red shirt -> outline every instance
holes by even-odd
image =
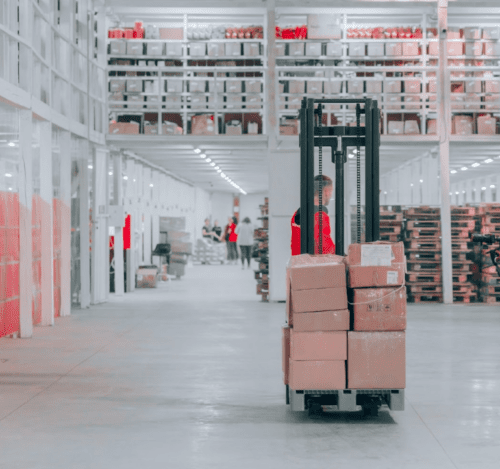
[[[323,207],[322,216],[322,229],[323,233],[322,238],[322,254],[335,254],[335,245],[331,237],[330,219],[326,207]],[[291,220],[291,229],[292,233],[291,242],[291,248],[292,256],[299,255],[301,254],[301,238],[300,215],[300,208],[294,214]],[[315,206],[315,224],[314,228],[315,248],[315,254],[319,254],[319,222],[320,216],[319,207]]]
[[[235,233],[236,225],[237,224],[232,223],[229,227],[228,234],[229,232],[229,242],[237,242],[237,237],[239,236]]]

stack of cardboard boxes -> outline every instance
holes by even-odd
[[[403,243],[378,243],[351,244],[347,258],[332,255],[312,256],[306,254],[292,257],[287,268],[287,310],[288,324],[283,327],[282,341],[284,382],[293,390],[389,389],[405,389],[405,355],[406,295],[404,284],[406,267]],[[352,302],[348,310],[348,294]]]

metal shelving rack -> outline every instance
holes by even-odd
[[[164,114],[176,114],[181,116],[183,133],[188,135],[189,121],[194,114],[209,114],[214,116],[215,132],[219,133],[219,123],[225,114],[240,115],[243,122],[246,115],[259,114],[261,119],[261,133],[266,134],[265,74],[267,69],[266,18],[263,10],[237,16],[211,15],[200,17],[190,14],[185,14],[169,19],[169,26],[183,26],[183,40],[147,39],[107,39],[108,51],[113,41],[143,44],[157,43],[162,47],[161,55],[144,55],[108,54],[108,82],[114,79],[118,82],[133,78],[131,74],[145,74],[134,77],[145,82],[153,82],[151,91],[146,92],[144,85],[140,92],[119,91],[128,99],[117,101],[110,88],[109,98],[114,98],[109,107],[109,118],[117,120],[119,116],[130,115],[140,116],[143,125],[146,112],[156,114],[157,133],[161,135]],[[188,39],[188,28],[200,25],[200,22],[216,25],[231,23],[241,25],[263,25],[264,39]],[[244,49],[247,44],[257,44],[259,49],[259,55],[225,55],[207,56],[209,46],[220,45],[225,48],[229,44],[237,44]],[[255,98],[255,102],[249,107],[246,101],[238,104],[237,100],[230,102],[226,99],[232,95],[223,85],[238,81],[247,84],[253,82],[252,91],[232,93],[238,97]],[[173,81],[180,81],[181,91],[169,92],[167,85],[169,78]],[[167,55],[166,53],[170,45],[180,47],[181,54]],[[206,91],[191,92],[193,85],[200,82],[208,82],[201,87]],[[193,49],[200,46],[205,49],[204,53],[193,55]],[[112,62],[126,60],[136,62],[129,65],[119,65]],[[242,62],[255,62],[255,64],[230,65],[226,62]],[[170,106],[167,100],[172,98],[176,101],[175,106]],[[141,101],[133,101],[132,108],[129,95]],[[253,91],[260,83],[260,92]],[[193,98],[197,100],[197,104],[193,104]],[[205,65],[197,65],[203,61]],[[159,23],[164,24],[160,18]]]

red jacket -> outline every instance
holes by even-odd
[[[322,240],[322,254],[335,254],[335,245],[331,237],[330,217],[328,215],[328,211],[326,207],[323,207],[322,216],[322,229],[323,233]],[[301,254],[301,238],[300,215],[300,208],[294,214],[291,220],[291,229],[292,233],[291,242],[291,248],[292,256],[299,255]],[[315,247],[315,254],[319,254],[319,222],[320,216],[319,207],[315,206],[315,225],[314,229]]]
[[[237,242],[237,238],[238,236],[235,232],[236,228],[236,224],[232,223],[229,227],[229,231],[228,229],[229,235],[229,242]]]

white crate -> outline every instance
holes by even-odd
[[[398,43],[386,43],[385,48],[386,56],[402,56],[402,43],[396,42]]]
[[[241,56],[241,43],[239,42],[230,42],[225,44],[225,55],[228,56]]]
[[[207,55],[210,57],[223,57],[225,54],[224,44],[222,43],[208,43],[207,46]]]
[[[308,56],[318,56],[322,55],[322,44],[320,43],[306,43],[305,50],[305,55]]]
[[[189,92],[192,93],[205,93],[206,87],[206,80],[189,80]]]
[[[342,44],[337,42],[330,42],[326,44],[326,54],[327,56],[340,57],[343,55]]]
[[[369,93],[382,93],[382,80],[367,80],[365,81],[366,85],[366,92]]]
[[[175,57],[182,56],[182,44],[180,43],[167,42],[166,45],[166,56]]]
[[[356,80],[358,79],[352,80],[352,79],[347,81],[347,92],[351,94],[362,94],[364,91],[363,80]]]
[[[188,54],[192,57],[204,57],[206,54],[206,43],[191,43],[190,46],[190,54]]]
[[[126,82],[126,91],[128,92],[139,93],[143,91],[143,81],[140,79],[127,79]]]
[[[260,43],[256,42],[257,43],[245,43],[243,44],[244,52],[243,56],[249,56],[253,57],[261,55],[260,54]]]
[[[261,93],[262,89],[262,82],[258,80],[246,80],[245,83],[245,92],[250,93]]]
[[[468,56],[481,56],[483,53],[483,43],[479,42],[474,42],[472,43],[466,43],[465,46],[465,55]]]
[[[159,56],[163,55],[163,43],[159,42],[150,42],[146,43],[146,55],[151,56]]]
[[[183,83],[182,79],[173,79],[169,78],[168,80],[165,80],[166,85],[165,86],[165,91],[168,93],[182,93],[183,87]]]
[[[242,81],[240,80],[226,80],[226,84],[225,88],[227,93],[241,93],[242,91]]]
[[[371,57],[379,57],[384,56],[384,44],[382,43],[368,43],[368,53],[367,55]]]
[[[338,80],[339,81],[325,81],[324,84],[324,94],[327,95],[334,95],[339,94],[341,93],[342,85],[342,81]]]
[[[350,44],[349,45],[349,56],[352,57],[358,57],[365,56],[366,54],[366,44],[364,43],[352,43]]]
[[[125,55],[126,53],[127,48],[126,46],[126,42],[118,40],[113,40],[115,41],[110,41],[110,54],[113,55]]]
[[[127,55],[143,55],[143,43],[141,42],[128,41],[127,44]]]
[[[245,105],[247,109],[261,109],[262,105],[262,97],[258,96],[247,95],[246,98]]]
[[[323,92],[323,81],[315,80],[310,80],[312,81],[307,81],[307,93],[310,94],[322,94]]]
[[[288,55],[291,56],[304,56],[304,52],[305,48],[303,42],[292,42],[288,44]]]
[[[209,92],[214,93],[214,92],[223,93],[224,91],[224,82],[220,77],[217,81],[217,87],[215,84],[216,82],[213,80],[209,80],[208,82],[209,88]]]

